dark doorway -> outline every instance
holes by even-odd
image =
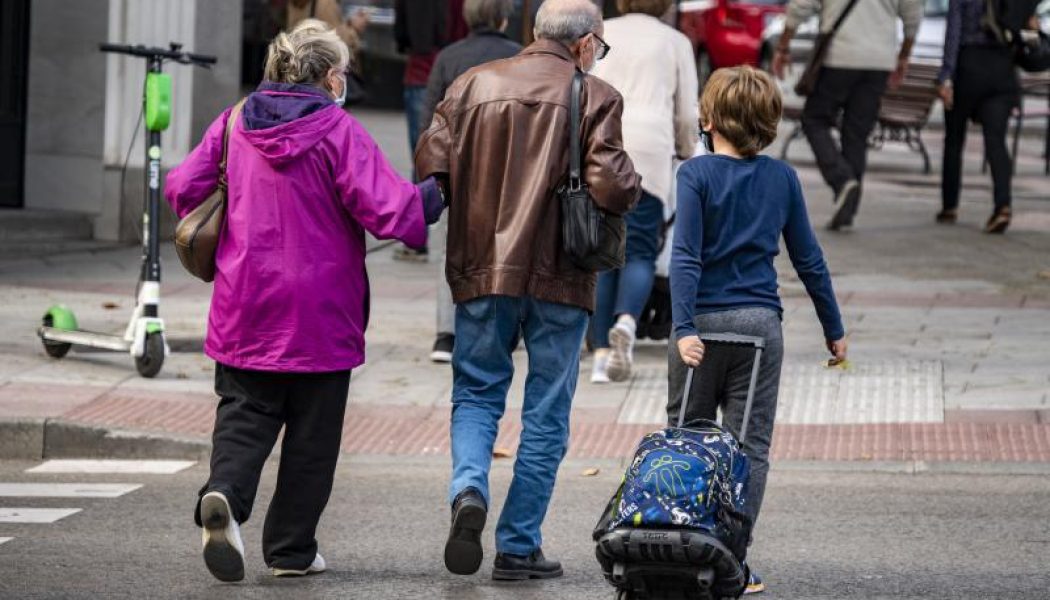
[[[17,208],[23,206],[23,191],[26,103],[26,92],[29,27],[29,0],[3,0],[0,4],[0,207]]]

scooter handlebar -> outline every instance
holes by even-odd
[[[195,64],[203,66],[211,65],[217,63],[217,58],[213,56],[190,53],[173,48],[166,49],[157,47],[148,47],[140,44],[136,45],[101,43],[98,48],[103,52],[123,54],[146,58],[159,58],[172,60],[184,64]]]

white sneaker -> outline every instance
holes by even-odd
[[[244,548],[238,524],[232,515],[228,501],[225,495],[219,492],[209,492],[202,497],[200,512],[204,529],[202,535],[204,561],[211,574],[221,581],[228,582],[241,581],[244,577]]]
[[[597,349],[594,353],[594,360],[592,369],[592,373],[590,381],[593,384],[604,384],[611,383],[607,372],[610,352],[609,349]]]
[[[623,315],[609,332],[609,340],[611,348],[611,353],[609,357],[607,373],[610,380],[614,382],[623,382],[630,378],[633,361],[633,346],[635,342],[636,325],[633,318],[628,315]]]
[[[303,576],[320,573],[326,571],[326,562],[320,553],[317,553],[311,565],[304,569],[299,570],[293,569],[284,569],[276,568],[270,569],[274,577],[288,577]]]

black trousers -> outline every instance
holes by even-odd
[[[960,194],[962,161],[969,121],[976,120],[982,125],[986,158],[990,166],[993,182],[995,208],[1010,207],[1013,167],[1006,140],[1010,115],[1019,102],[1019,87],[1012,52],[1007,48],[967,46],[960,50],[954,81],[954,106],[945,116],[944,163],[942,173],[942,202],[944,208],[950,210],[958,207]]]
[[[241,524],[249,519],[263,467],[283,426],[284,432],[276,487],[264,522],[263,547],[265,563],[272,568],[303,569],[311,564],[317,551],[316,528],[331,493],[340,444],[351,371],[310,374],[264,372],[240,370],[216,363],[215,390],[221,399],[217,409],[209,478],[199,496],[215,490],[226,495],[235,519]],[[200,503],[198,499],[195,520],[200,527]]]
[[[827,184],[837,192],[850,180],[862,181],[866,169],[868,140],[877,121],[882,96],[886,89],[889,75],[889,71],[846,69],[823,67],[813,94],[808,97],[804,107],[801,124],[814,153],[821,173]],[[841,146],[832,138],[831,129],[840,127]]]

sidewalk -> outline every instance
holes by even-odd
[[[851,337],[852,372],[827,371],[818,365],[826,355],[814,311],[785,257],[780,260],[785,311],[786,362],[773,456],[779,460],[891,460],[1050,462],[1050,178],[1043,177],[1037,139],[1024,139],[1018,168],[1014,225],[1006,236],[989,237],[978,230],[990,211],[990,178],[980,175],[980,135],[975,135],[968,150],[961,224],[951,228],[932,223],[939,201],[939,176],[922,176],[919,156],[895,145],[871,154],[871,172],[856,230],[842,235],[818,231],[830,264]],[[200,353],[210,288],[187,277],[166,247],[162,308],[173,352],[157,380],[139,379],[127,355],[75,352],[61,362],[47,359],[34,332],[46,307],[59,301],[73,308],[83,328],[104,331],[121,331],[132,306],[140,250],[131,248],[20,260],[0,260],[0,420],[27,417],[53,419],[110,428],[140,430],[207,440],[216,402],[211,390],[212,363]],[[367,364],[353,374],[343,448],[353,454],[446,455],[450,369],[426,360],[433,338],[436,265],[398,264],[387,247],[369,255],[373,299]],[[640,435],[661,422],[666,390],[665,346],[646,343],[637,350],[637,375],[626,385],[593,386],[587,382],[590,364],[585,358],[575,405],[571,456],[619,458],[629,454]],[[792,147],[792,159],[802,178],[814,223],[820,227],[830,216],[830,193],[822,186],[805,142]],[[365,113],[359,116],[400,169],[408,168],[401,114]],[[514,452],[523,376],[516,380],[498,446]],[[934,131],[927,139],[938,165],[940,141]],[[520,374],[525,371],[525,354],[516,356]]]

